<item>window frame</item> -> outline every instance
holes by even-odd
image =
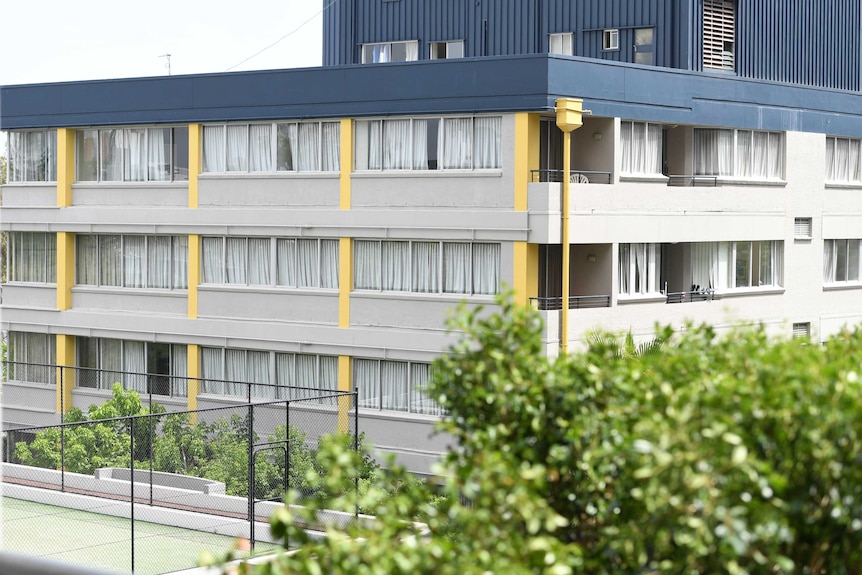
[[[53,334],[10,330],[7,334],[7,355],[8,361],[4,381],[17,381],[47,385],[56,385],[56,338]],[[33,345],[36,339],[42,340],[38,345]],[[46,352],[47,358],[42,354],[43,348]],[[35,354],[37,358],[30,357]],[[31,347],[37,347],[31,351]]]
[[[710,173],[700,173],[695,159],[694,176],[713,176],[719,179],[732,179],[757,182],[785,182],[786,172],[786,133],[781,131],[696,126],[694,128],[693,153],[695,158],[700,155],[699,151],[700,141],[698,137],[698,132],[721,132],[730,133],[731,159],[730,174]],[[778,157],[780,164],[779,168],[780,174],[776,175],[767,174],[766,176],[754,175],[741,175],[741,156],[739,152],[739,137],[741,133],[750,134],[751,140],[749,154],[749,164],[753,172],[756,168],[755,163],[757,148],[755,141],[755,134],[762,134],[766,136],[767,147],[763,154],[767,169],[769,173],[769,153],[772,140],[772,136],[777,136],[779,142]],[[713,148],[711,157],[715,157],[721,150]]]
[[[665,176],[662,172],[662,160],[664,141],[664,125],[659,123],[628,120],[622,120],[620,123],[620,135],[622,155],[620,170],[620,174],[629,177],[644,177]],[[645,138],[644,139],[642,152],[645,157],[648,146],[648,137],[650,129],[657,129],[659,133],[659,144],[656,157],[657,171],[649,172],[637,172],[630,170],[626,170],[625,162],[626,154],[626,147],[630,148],[628,156],[634,158],[635,145],[634,138],[635,125],[643,125]],[[627,124],[629,128],[628,133],[629,135],[628,142],[624,136]]]
[[[825,286],[849,286],[862,285],[862,239],[829,239],[824,241],[823,258],[823,282]],[[843,250],[843,277],[839,279],[839,260]],[[834,262],[831,271],[827,266],[829,256],[828,251],[832,251]],[[855,278],[851,277],[855,268]],[[853,253],[855,249],[855,259]]]
[[[560,32],[556,33],[548,33],[548,53],[551,54],[565,55],[569,56],[574,55],[574,32]],[[555,51],[555,43],[559,43],[559,49]]]
[[[75,234],[75,285],[90,288],[114,288],[144,290],[175,291],[188,291],[188,273],[189,251],[188,236],[178,234],[174,235],[150,234],[103,234]],[[169,269],[170,287],[157,287],[151,286],[150,275],[150,242],[152,238],[165,238],[170,238],[169,257]],[[103,242],[106,237],[119,237],[120,245],[119,249],[123,267],[120,271],[121,285],[104,284],[102,280],[103,248]],[[143,273],[142,286],[127,285],[126,250],[126,242],[128,237],[144,237],[144,261],[142,267]],[[85,273],[82,265],[85,255],[80,252],[79,244],[82,238],[94,238],[96,242],[95,255],[96,260],[94,271],[96,283],[84,283],[80,274]],[[179,269],[176,257],[177,241],[185,237],[185,286],[179,285],[175,272]]]
[[[404,40],[402,41],[376,42],[364,43],[360,47],[360,64],[375,64],[418,61],[419,45],[418,40]],[[376,62],[372,59],[368,61],[368,49],[372,50],[376,47],[383,47],[388,46],[391,54],[395,45],[405,45],[405,60],[392,60],[391,58],[382,62],[378,61]],[[410,58],[410,46],[414,47],[415,58]]]
[[[6,268],[7,272],[6,283],[11,284],[24,284],[57,285],[57,253],[56,234],[51,232],[17,231],[9,231],[8,236],[8,245],[6,251]],[[18,241],[23,242],[25,238],[34,238],[37,234],[44,237],[43,251],[44,259],[39,265],[42,269],[32,268],[26,275],[29,279],[19,279],[21,275],[18,259]],[[39,276],[44,276],[45,280],[31,279]]]
[[[76,386],[88,389],[110,391],[114,383],[120,383],[125,390],[134,390],[142,394],[149,394],[167,397],[188,397],[188,345],[180,343],[139,341],[114,338],[88,337],[77,336],[75,342]],[[144,372],[134,372],[126,369],[126,348],[128,344],[144,345],[144,362],[146,366]],[[153,372],[148,368],[152,365],[151,350],[153,346],[168,345],[168,373]],[[103,361],[105,353],[104,346],[109,343],[119,346],[115,350],[118,354],[119,370],[114,370],[104,366]],[[166,377],[168,394],[162,394],[152,390],[158,377]],[[133,379],[139,381],[139,376],[145,376],[144,390],[139,390],[134,387]],[[84,346],[94,346],[87,361],[83,361]],[[175,374],[175,368],[180,366],[184,375]],[[114,375],[120,376],[120,381],[112,381]],[[89,362],[90,358],[95,365],[82,365]],[[181,355],[178,350],[181,347],[185,349]],[[88,372],[94,374],[87,377]],[[95,385],[88,385],[94,381]]]
[[[187,148],[189,140],[189,125],[144,125],[138,126],[96,127],[76,128],[75,133],[75,183],[88,184],[168,184],[188,181],[190,160],[188,149],[183,155],[177,145],[184,141]],[[144,180],[127,179],[126,150],[126,141],[129,131],[141,130],[145,133],[146,148],[145,152],[149,160],[151,130],[164,130],[169,130],[168,156],[166,156],[168,179],[150,179],[150,166],[148,160],[144,170]],[[112,131],[117,132],[120,136],[119,156],[121,179],[104,179],[104,156],[102,134]],[[82,179],[83,162],[90,157],[83,151],[84,134],[88,132],[95,133],[95,179]],[[178,137],[177,130],[186,132],[184,138]],[[181,157],[185,159],[185,166],[179,165]]]
[[[359,409],[378,412],[401,413],[438,417],[444,416],[447,412],[430,397],[422,397],[422,392],[418,390],[414,382],[415,371],[413,366],[428,366],[428,382],[433,378],[432,364],[428,362],[391,360],[359,357],[351,357],[353,378],[350,384],[360,392],[357,401]],[[407,382],[397,382],[399,393],[406,395],[406,409],[394,409],[390,407],[383,407],[383,363],[406,364]],[[357,362],[366,362],[370,365],[376,363],[376,381],[373,385],[377,388],[368,393],[364,391],[356,380],[356,373],[363,370],[357,368]],[[431,402],[431,409],[417,407],[423,401]],[[374,400],[376,405],[371,404],[370,400]]]
[[[626,251],[625,258],[626,281],[627,289],[623,291],[624,285],[621,277],[618,278],[617,294],[620,299],[631,299],[655,297],[663,294],[662,285],[662,262],[663,252],[661,243],[641,242],[622,242],[617,246],[619,274],[623,273],[623,252]],[[637,269],[637,255],[635,250],[643,250],[644,262],[646,266],[646,291],[638,288],[639,279]]]
[[[7,132],[6,146],[7,174],[7,184],[26,184],[53,183],[57,182],[58,148],[57,129],[35,129],[33,130],[11,130]],[[29,152],[31,134],[43,134],[41,155],[44,159],[44,165],[42,169],[42,176],[31,178],[28,173],[28,165],[32,159]],[[13,140],[23,139],[24,150],[20,151],[13,144]],[[24,167],[19,170],[18,163],[23,163]]]
[[[465,44],[463,39],[455,39],[452,40],[429,42],[429,59],[433,60],[448,59],[459,59],[465,57]],[[451,55],[452,49],[457,46],[460,50],[460,54]],[[444,53],[442,57],[438,56],[435,48],[439,49],[442,48]]]
[[[862,139],[828,135],[826,137],[826,167],[825,180],[826,184],[845,185],[862,185]],[[836,163],[840,162],[837,152],[838,147],[840,143],[846,143],[847,147],[847,164],[845,173],[836,178],[837,171],[836,167]],[[851,163],[855,158],[855,174],[850,173],[852,168]],[[855,154],[852,153],[855,146]]]
[[[703,48],[702,63],[704,69],[711,70],[735,71],[736,41],[736,3],[732,0],[703,0],[702,23],[702,32],[701,39]],[[728,43],[731,49],[727,51]]]
[[[602,31],[602,51],[607,52],[620,51],[619,28],[609,28]]]

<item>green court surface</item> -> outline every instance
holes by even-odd
[[[60,562],[117,572],[131,572],[132,532],[130,520],[91,512],[70,509],[22,500],[2,497],[2,545],[4,551],[33,556]],[[207,551],[220,558],[235,543],[231,537],[145,522],[136,521],[134,532],[134,574],[139,575],[154,575],[192,568],[198,565],[202,551]],[[270,544],[260,544],[255,550],[263,552],[273,549]]]

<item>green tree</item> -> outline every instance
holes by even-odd
[[[355,481],[359,456],[335,444],[321,447],[317,457],[330,474],[308,478],[333,496],[280,510],[272,519],[273,533],[299,548],[271,564],[243,569],[260,573],[597,573],[752,573],[849,574],[862,571],[862,397],[862,330],[842,333],[820,347],[795,340],[771,340],[761,328],[736,331],[720,338],[710,326],[688,326],[678,335],[665,328],[657,331],[658,350],[600,334],[585,352],[549,359],[543,354],[539,316],[503,298],[499,315],[461,309],[451,325],[465,336],[436,365],[432,394],[449,412],[440,427],[457,438],[458,445],[442,461],[440,471],[448,498],[436,506],[427,485],[405,481],[403,490],[394,493],[385,487],[408,475],[401,467],[377,471],[369,488],[358,495],[346,488]],[[358,504],[376,514],[376,520],[341,525],[330,521],[324,540],[312,539],[302,527],[323,520],[323,509],[353,509]],[[468,507],[458,503],[460,495],[472,501]],[[286,501],[299,502],[294,493]]]

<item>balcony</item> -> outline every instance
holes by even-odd
[[[603,171],[572,169],[570,172],[570,184],[612,184],[612,173]],[[564,171],[557,169],[538,169],[536,170],[531,170],[531,183],[560,183],[563,181]]]
[[[606,308],[610,307],[611,303],[611,295],[586,295],[582,296],[569,296],[569,309],[583,309]],[[530,299],[531,306],[540,311],[557,311],[562,309],[563,305],[563,297],[535,297]]]

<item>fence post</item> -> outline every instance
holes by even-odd
[[[359,437],[358,396],[358,386],[355,386],[353,394],[354,414],[354,450],[356,455],[359,456]],[[355,517],[358,523],[359,509],[359,474],[355,472],[355,479],[354,481],[356,506],[355,507]]]
[[[135,569],[135,519],[134,515],[135,503],[134,474],[135,470],[134,461],[134,446],[135,424],[135,419],[133,416],[130,420],[130,508],[131,530],[131,573],[134,575]]]
[[[65,492],[65,410],[64,399],[65,395],[64,384],[64,376],[65,368],[61,368],[58,370],[60,375],[60,387],[61,435],[61,492]]]
[[[289,481],[291,461],[290,454],[291,447],[290,426],[290,411],[291,403],[289,399],[286,401],[285,422],[286,441],[285,456],[285,465],[284,488],[283,498],[286,496],[290,487]]]
[[[254,505],[254,444],[253,440],[254,432],[254,406],[249,402],[248,433],[248,515],[250,524],[249,535],[250,549],[253,550],[255,545],[255,528]]]
[[[153,504],[153,459],[154,455],[153,448],[154,441],[153,434],[153,425],[152,402],[150,404],[150,413],[148,417],[149,425],[149,503],[151,507]]]

